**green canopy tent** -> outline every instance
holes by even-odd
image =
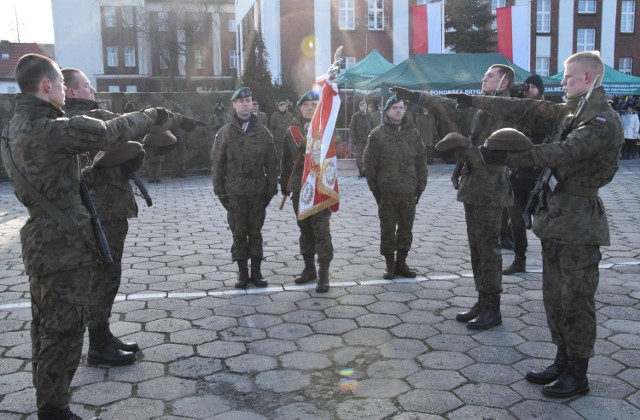
[[[515,82],[523,82],[531,73],[517,66],[500,53],[459,53],[455,54],[420,54],[414,55],[390,70],[373,79],[355,84],[355,90],[365,94],[377,93],[386,96],[390,87],[401,86],[408,89],[417,90],[439,95],[450,93],[461,92],[472,94],[480,94],[481,81],[488,67],[493,64],[503,64],[511,66],[516,73]],[[564,93],[559,80],[543,77],[542,79],[545,86],[545,96],[560,96]]]
[[[607,95],[640,95],[640,77],[625,74],[620,72],[609,66],[605,65],[605,73],[602,82]],[[564,71],[550,77],[560,82],[564,75]]]
[[[340,72],[336,78],[336,83],[339,85],[349,85],[373,79],[386,72],[392,69],[394,65],[383,57],[378,51],[374,49],[364,58],[354,65]]]

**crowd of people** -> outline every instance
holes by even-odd
[[[2,158],[18,199],[31,215],[21,231],[22,254],[30,285],[32,315],[33,376],[39,419],[79,419],[69,408],[68,389],[80,359],[85,328],[89,328],[89,364],[115,366],[134,363],[138,344],[117,339],[109,329],[109,316],[121,279],[121,263],[129,219],[138,215],[130,178],[142,189],[137,173],[153,148],[176,143],[178,137],[206,124],[212,138],[211,169],[214,193],[225,210],[232,237],[230,255],[238,267],[237,289],[268,286],[261,270],[263,255],[262,228],[269,205],[278,192],[291,199],[299,231],[299,249],[305,266],[294,284],[316,283],[317,294],[330,291],[330,266],[334,252],[330,228],[331,211],[327,207],[301,220],[298,216],[301,202],[309,199],[302,190],[306,133],[320,98],[313,90],[298,97],[295,118],[283,101],[269,122],[247,87],[238,88],[231,97],[232,114],[225,111],[225,104],[217,103],[208,124],[190,118],[182,108],[148,108],[119,115],[98,108],[90,82],[80,69],[60,69],[53,59],[30,53],[19,60],[15,73],[20,88],[15,113],[2,137]],[[456,163],[452,171],[451,184],[463,204],[477,303],[457,315],[456,320],[477,331],[501,325],[502,275],[525,271],[527,237],[522,209],[533,196],[538,203],[533,210],[533,232],[541,239],[543,258],[543,297],[547,321],[557,353],[552,365],[526,373],[527,381],[544,385],[541,392],[548,397],[565,398],[589,392],[587,372],[596,337],[595,295],[599,275],[600,247],[610,244],[607,217],[597,190],[610,182],[617,171],[619,154],[627,134],[618,113],[611,106],[600,83],[605,67],[597,51],[574,54],[564,62],[566,103],[544,101],[542,80],[533,74],[524,84],[515,84],[513,68],[500,64],[490,65],[481,81],[482,96],[458,94],[444,97],[394,87],[392,96],[373,113],[362,100],[350,123],[359,175],[365,178],[378,209],[381,255],[385,260],[384,279],[417,276],[407,263],[417,205],[427,186],[428,166],[436,148],[444,158]],[[516,260],[503,270],[500,237],[505,211],[510,219]],[[85,168],[78,164],[88,151],[93,156]],[[440,141],[438,126],[449,131]]]

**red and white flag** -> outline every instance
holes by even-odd
[[[510,6],[496,9],[496,23],[497,29],[498,51],[515,64],[526,69],[530,68],[530,6],[528,5]]]
[[[443,28],[444,6],[442,1],[435,3],[430,3],[423,5],[414,6],[412,10],[413,20],[413,50],[414,54],[427,53],[443,53]]]
[[[319,103],[313,116],[306,133],[307,140],[302,185],[300,194],[298,220],[302,220],[327,208],[334,213],[339,209],[339,195],[336,148],[335,141],[333,136],[341,102],[338,87],[335,83],[334,76],[324,75],[317,78],[317,83],[321,89]]]

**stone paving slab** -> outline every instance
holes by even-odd
[[[328,294],[315,294],[314,285],[295,286],[292,279],[304,267],[297,246],[298,231],[289,201],[281,212],[274,201],[269,207],[264,230],[266,260],[262,266],[269,288],[242,291],[232,288],[237,276],[229,252],[231,237],[221,205],[214,199],[209,176],[172,179],[148,186],[155,203],[150,209],[140,200],[140,218],[131,221],[123,262],[123,282],[112,315],[112,329],[118,336],[138,341],[141,347],[135,365],[107,368],[86,365],[86,340],[82,360],[71,387],[72,410],[86,419],[99,414],[104,419],[519,419],[541,418],[640,419],[640,224],[638,220],[640,160],[622,161],[614,181],[600,191],[611,227],[611,246],[604,247],[597,301],[598,337],[589,373],[592,392],[580,398],[556,401],[543,397],[538,386],[523,380],[526,370],[549,363],[555,353],[546,324],[541,292],[540,242],[529,232],[528,273],[504,277],[503,325],[488,331],[471,331],[453,320],[456,312],[473,304],[475,295],[468,252],[462,204],[456,201],[449,179],[453,166],[441,163],[429,166],[429,184],[417,209],[413,247],[407,262],[420,273],[416,279],[382,280],[384,262],[379,253],[379,226],[374,199],[353,166],[341,161],[341,208],[331,219],[336,257],[331,267],[332,287]],[[16,201],[9,182],[0,182],[0,419],[35,419],[35,394],[31,382],[28,284],[20,256],[19,230],[26,219],[25,211]],[[503,250],[504,265],[510,264],[513,254]]]

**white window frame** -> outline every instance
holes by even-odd
[[[104,14],[104,23],[105,27],[110,28],[115,28],[116,26],[116,12],[115,7],[111,6],[104,6],[103,10]]]
[[[596,0],[578,0],[578,13],[581,14],[595,14],[597,11],[597,4]]]
[[[106,50],[107,66],[110,67],[118,67],[118,47],[114,46],[107,46]]]
[[[550,33],[551,21],[551,0],[537,0],[536,21],[536,33]]]
[[[137,66],[136,65],[136,54],[135,47],[131,46],[125,46],[124,49],[124,66],[129,68]]]
[[[134,25],[134,8],[131,6],[124,6],[121,8],[122,22],[122,26],[126,28],[132,28]]]
[[[170,51],[169,49],[165,49],[163,50],[162,50],[159,56],[159,69],[164,70],[168,70],[171,56]]]
[[[491,13],[494,17],[494,18],[492,22],[491,29],[497,29],[497,24],[495,18],[497,8],[505,7],[506,5],[506,0],[491,0]]]
[[[596,34],[596,30],[593,28],[578,28],[576,34],[576,52],[591,51],[595,50]]]
[[[108,92],[111,93],[118,93],[120,92],[120,88],[119,85],[109,85],[108,88]]]
[[[204,69],[205,67],[204,61],[204,57],[203,53],[201,49],[198,48],[194,50],[194,58],[195,68],[198,69]]]
[[[635,5],[636,1],[632,0],[623,0],[621,3],[621,9],[620,32],[623,33],[633,33],[635,29]]]
[[[338,4],[339,26],[339,30],[355,30],[355,0],[339,0]]]
[[[169,30],[169,13],[165,11],[158,11],[157,14],[157,19],[158,31],[161,32],[168,32]]]
[[[550,57],[536,57],[535,62],[535,73],[539,75],[544,77],[548,77],[550,72]]]
[[[237,25],[236,24],[236,20],[234,19],[229,19],[228,22],[228,32],[233,33],[235,33]]]
[[[618,67],[618,71],[622,73],[630,75],[632,74],[633,58],[631,57],[621,57],[619,58]]]
[[[238,57],[237,53],[235,49],[230,49],[229,52],[229,68],[232,69],[237,69],[238,67]]]
[[[368,29],[374,31],[384,31],[384,0],[368,0],[367,14],[368,24]]]

